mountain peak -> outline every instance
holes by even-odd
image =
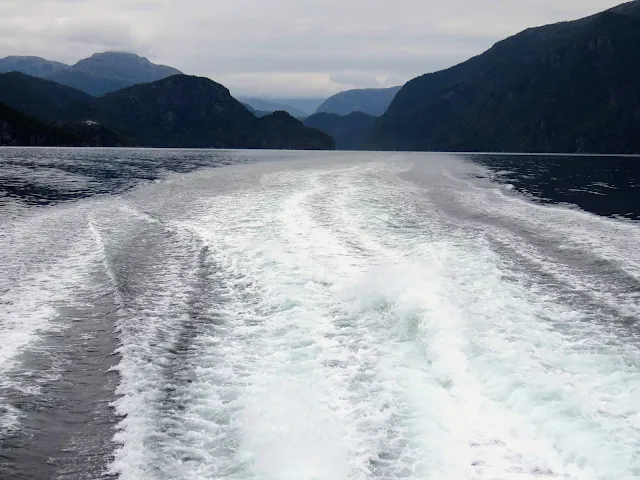
[[[20,72],[32,76],[44,78],[56,72],[70,68],[64,63],[47,60],[43,58],[35,56],[8,56],[0,60],[0,73],[11,72]]]
[[[232,97],[228,89],[208,78],[184,75],[176,75],[153,82],[137,85],[96,98],[81,119],[94,120],[122,131],[139,144],[145,146],[187,147],[204,148],[275,148],[330,149],[334,147],[332,139],[321,132],[308,128],[284,112],[279,112],[259,120],[238,101]]]
[[[82,68],[87,65],[97,65],[95,64],[106,65],[112,69],[119,69],[128,68],[133,65],[137,65],[143,68],[153,70],[159,70],[172,71],[176,74],[183,73],[178,70],[167,66],[152,63],[148,58],[129,52],[107,51],[95,53],[89,57],[79,61],[71,68]],[[154,80],[161,79],[156,77]]]
[[[43,58],[38,56],[20,55],[11,55],[13,56],[8,56],[3,58],[2,60],[11,61],[21,60],[26,61],[38,61],[49,62],[49,61]]]
[[[146,84],[134,85],[119,91],[108,94],[108,96],[123,95],[129,95],[134,96],[141,92],[149,92],[154,91],[153,95],[157,95],[163,91],[171,92],[171,96],[166,99],[171,102],[180,102],[182,97],[178,93],[183,93],[192,100],[204,95],[202,99],[204,101],[212,96],[231,98],[230,91],[224,86],[208,78],[188,75],[184,74],[177,74]]]
[[[607,11],[621,14],[635,16],[640,16],[640,0],[635,0],[622,4]]]
[[[108,51],[93,54],[91,57],[81,60],[66,70],[54,74],[50,78],[55,81],[81,90],[95,96],[99,96],[137,84],[153,82],[174,75],[182,74],[179,70],[168,66],[154,64],[148,59],[133,53]]]
[[[106,51],[104,52],[98,52],[93,54],[87,59],[82,60],[80,61],[89,60],[96,60],[119,61],[134,61],[146,63],[153,63],[147,58],[131,52],[117,51]]]
[[[90,56],[92,57],[111,56],[125,57],[138,58],[146,58],[132,52],[120,51],[110,50],[112,51],[97,52]]]
[[[344,116],[356,111],[365,113],[372,116],[380,116],[385,112],[397,93],[402,88],[398,86],[389,88],[377,88],[357,89],[344,91],[330,97],[317,109],[316,113],[333,113]]]
[[[10,56],[0,60],[0,73],[16,71],[28,75],[52,80],[58,83],[78,89],[94,96],[98,96],[137,84],[151,82],[182,73],[178,70],[169,66],[154,64],[148,58],[129,52],[108,51],[95,53],[71,66],[61,63],[34,56]]]
[[[290,115],[297,118],[302,118],[308,116],[305,112],[295,107],[277,100],[273,100],[268,98],[254,97],[240,97],[239,100],[248,105],[255,111],[269,113],[277,111],[285,111]]]

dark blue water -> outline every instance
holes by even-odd
[[[492,180],[513,185],[517,191],[543,203],[569,204],[599,215],[614,217],[622,217],[636,220],[640,218],[640,157],[566,156],[487,155],[474,155],[467,157],[472,161],[487,167],[495,173]]]
[[[190,150],[116,149],[74,149],[62,148],[58,149],[36,148],[1,148],[0,153],[0,202],[5,198],[17,199],[30,205],[44,205],[96,195],[122,192],[141,182],[157,180],[171,173],[186,173],[200,168],[215,167],[254,161],[257,156],[249,154],[232,156],[222,151]],[[270,157],[277,158],[277,154]]]

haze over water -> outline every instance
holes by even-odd
[[[640,317],[640,231],[637,223],[640,164],[633,158],[463,156],[435,154],[3,149],[0,159],[0,478],[98,478],[104,473],[123,479],[244,479],[267,480],[408,479],[627,479],[640,478],[640,348],[637,322]]]

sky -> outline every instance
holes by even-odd
[[[154,62],[174,66],[185,73],[209,77],[227,86],[235,96],[251,95],[277,98],[326,97],[341,90],[400,85],[419,75],[451,66],[484,51],[497,41],[529,27],[587,16],[620,4],[622,0],[260,0],[0,0],[0,57],[11,55],[34,55],[71,64],[100,51],[130,51],[147,57]]]

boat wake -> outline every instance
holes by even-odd
[[[113,424],[113,454],[103,466],[120,479],[220,478],[265,480],[406,479],[631,479],[640,477],[640,354],[636,322],[640,313],[640,256],[636,253],[640,232],[635,223],[597,217],[579,210],[536,204],[471,174],[479,168],[448,156],[422,163],[417,156],[336,158],[320,163],[277,162],[195,172],[144,186],[120,197],[85,201],[58,209],[62,224],[49,234],[34,223],[12,226],[36,232],[43,249],[63,229],[75,229],[74,246],[3,286],[3,317],[13,321],[2,333],[15,350],[2,347],[6,378],[19,371],[25,344],[68,327],[56,306],[62,304],[95,311],[107,302],[114,307],[110,314],[113,365],[104,370],[118,379],[110,405],[119,420]],[[42,280],[56,271],[61,272],[60,281]],[[34,255],[16,248],[15,259]]]

